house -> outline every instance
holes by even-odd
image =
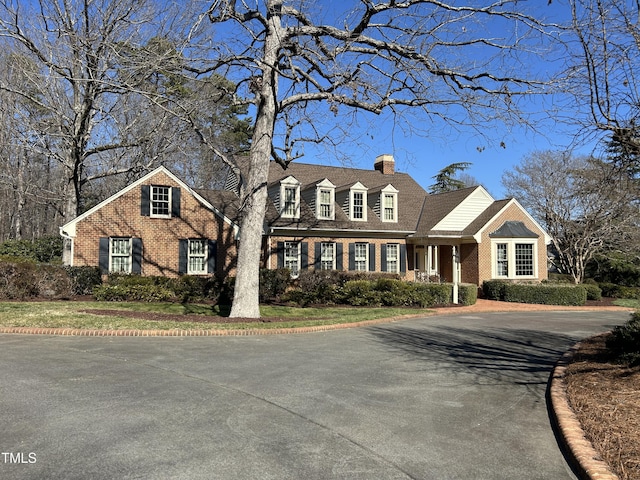
[[[263,268],[289,268],[294,277],[304,270],[340,270],[396,273],[407,280],[460,282],[480,285],[484,280],[497,278],[536,281],[547,278],[546,246],[550,237],[515,199],[496,200],[481,186],[430,196],[409,174],[396,172],[392,155],[380,155],[371,170],[293,163],[285,170],[275,162],[271,164],[268,183],[268,201],[263,236]],[[236,242],[239,232],[237,178],[230,174],[224,190],[194,190],[165,168],[160,167],[62,227],[60,232],[68,241],[73,265],[97,265],[105,272],[140,273],[146,275],[233,275],[235,266]]]

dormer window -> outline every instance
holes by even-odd
[[[381,191],[381,197],[382,211],[381,218],[383,222],[398,222],[398,191],[390,184]]]
[[[281,181],[280,198],[280,212],[282,217],[287,218],[299,218],[300,214],[300,183],[293,177],[291,176]]]
[[[364,186],[359,182],[350,189],[350,219],[356,221],[367,221],[367,188]]]
[[[335,217],[334,207],[335,199],[335,186],[329,181],[326,179],[316,185],[316,215],[318,219],[329,220],[333,220]]]

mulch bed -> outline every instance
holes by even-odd
[[[622,480],[640,480],[640,366],[631,368],[615,363],[606,352],[606,334],[584,340],[566,372],[567,395],[569,403],[581,424],[585,434],[601,457]]]

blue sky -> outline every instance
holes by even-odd
[[[506,194],[501,184],[501,178],[504,171],[511,169],[521,161],[524,156],[538,150],[555,150],[568,148],[574,138],[569,126],[558,124],[543,113],[553,100],[547,98],[528,102],[524,107],[544,119],[535,132],[516,125],[509,128],[479,126],[480,133],[470,128],[454,131],[442,121],[423,120],[422,128],[427,134],[407,136],[400,128],[395,128],[391,116],[383,114],[380,118],[375,118],[372,125],[362,125],[355,135],[357,139],[341,143],[341,147],[351,160],[349,166],[368,169],[372,168],[375,157],[380,154],[393,154],[396,161],[396,170],[409,173],[426,189],[433,181],[432,177],[442,168],[454,162],[471,162],[472,166],[466,172],[477,179],[496,198],[503,198]],[[548,20],[565,21],[571,16],[567,4],[561,0],[555,0],[550,4],[545,0],[535,0],[524,4],[530,5],[532,15],[544,15]],[[322,148],[308,145],[304,151],[305,157],[299,160],[306,163],[317,163],[340,165],[340,161]],[[592,146],[582,146],[576,153],[589,153]],[[546,70],[549,66],[542,62],[537,68]]]

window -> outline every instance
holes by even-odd
[[[132,257],[131,238],[117,238],[115,237],[110,239],[109,266],[109,273],[131,273]]]
[[[322,242],[321,245],[321,257],[320,266],[321,270],[335,270],[335,243]]]
[[[284,189],[284,195],[282,215],[286,217],[295,217],[297,204],[296,199],[296,187],[286,186]]]
[[[299,218],[300,214],[300,184],[294,177],[290,176],[280,182],[280,213],[283,218]]]
[[[384,215],[383,217],[384,221],[395,221],[396,219],[395,198],[395,194],[384,194]]]
[[[516,276],[534,276],[533,244],[515,243],[515,272]]]
[[[291,272],[291,276],[295,278],[299,275],[300,267],[300,250],[298,242],[284,242],[284,268],[288,268]]]
[[[399,244],[387,244],[386,249],[386,272],[399,272]]]
[[[188,240],[188,263],[187,274],[203,274],[207,273],[207,241],[198,239],[196,240]]]
[[[318,217],[322,219],[333,219],[333,201],[332,196],[333,191],[329,189],[320,189],[318,195]]]
[[[496,245],[496,272],[497,276],[508,276],[508,258],[507,243],[500,243]]]
[[[511,278],[536,277],[536,267],[535,263],[536,253],[536,247],[534,242],[524,242],[513,239],[508,241],[498,242],[494,244],[494,276],[500,278]]]
[[[355,220],[360,220],[364,219],[364,192],[353,192],[353,213],[352,218]]]
[[[368,243],[356,243],[354,250],[354,269],[357,271],[368,271]]]
[[[151,217],[170,217],[171,213],[171,200],[170,196],[171,188],[164,186],[151,186]]]

